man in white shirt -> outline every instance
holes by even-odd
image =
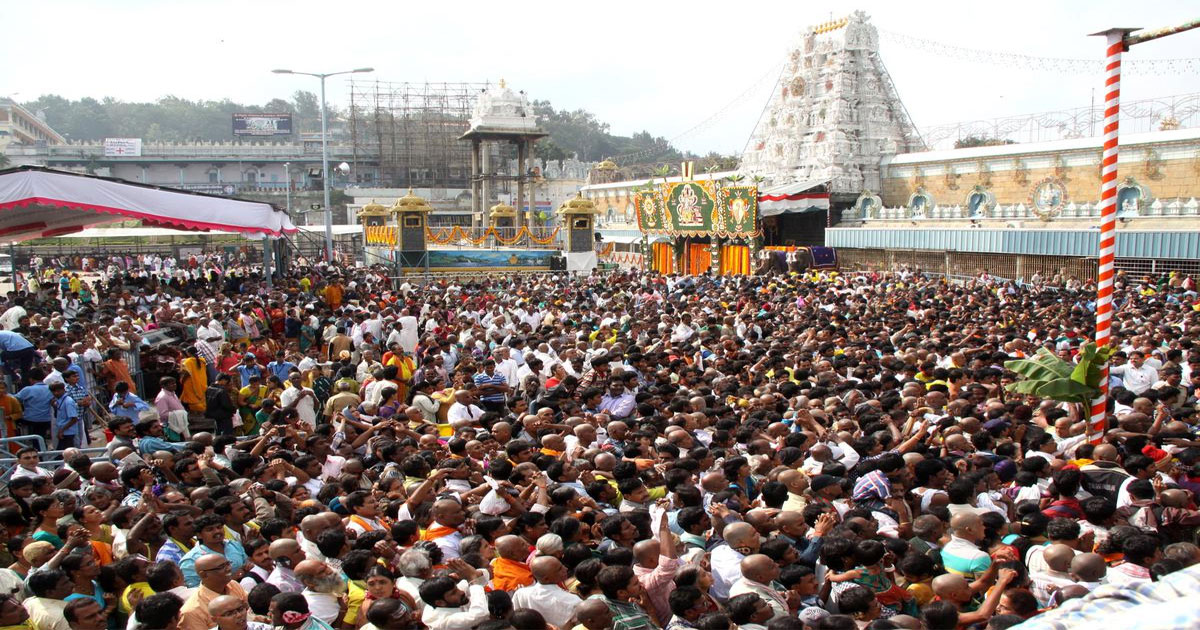
[[[66,606],[65,598],[72,593],[73,585],[71,579],[59,569],[43,569],[30,575],[27,585],[33,596],[24,600],[23,604],[29,615],[28,621],[36,630],[70,630],[63,614]]]
[[[451,577],[439,577],[425,581],[419,588],[422,600],[426,606],[421,618],[428,630],[470,630],[490,618],[488,606],[487,593],[482,585],[463,582],[456,583]]]
[[[515,608],[528,608],[540,612],[547,623],[562,629],[582,600],[578,596],[562,588],[560,584],[565,583],[568,577],[568,569],[554,556],[543,556],[533,560],[530,567],[535,580],[534,584],[517,589],[512,596],[512,601]]]
[[[681,318],[681,322],[672,329],[671,340],[674,343],[682,343],[687,341],[695,334],[695,330],[691,326],[692,318],[690,314],[685,313]]]
[[[296,409],[301,422],[306,425],[310,431],[316,426],[316,396],[312,389],[303,387],[300,372],[296,371],[289,375],[288,381],[292,385],[281,394],[280,403],[283,409]]]
[[[473,395],[470,391],[464,390],[457,390],[455,393],[455,402],[452,403],[447,413],[447,420],[449,424],[462,423],[476,423],[485,412],[482,408],[474,404]]]
[[[0,326],[5,330],[11,331],[18,327],[20,319],[27,316],[27,312],[23,305],[23,300],[18,299],[14,301],[14,305],[5,310],[0,317]]]
[[[401,327],[400,343],[405,352],[409,354],[414,354],[419,341],[419,324],[418,320],[408,309],[404,309],[397,321]]]
[[[743,522],[728,524],[723,533],[727,544],[716,547],[712,552],[711,561],[713,584],[709,592],[720,602],[728,599],[732,585],[742,578],[741,562],[747,556],[758,552],[760,541],[758,532],[750,525]]]
[[[281,538],[269,543],[269,554],[275,564],[274,568],[265,581],[275,586],[282,592],[299,592],[303,591],[303,585],[296,577],[291,567],[299,565],[306,557],[300,545],[296,540],[289,538]]]
[[[299,563],[294,569],[295,575],[305,587],[302,593],[309,605],[311,615],[332,626],[337,623],[339,614],[339,596],[346,592],[346,584],[338,574],[327,563],[311,560],[306,560]]]
[[[509,387],[516,388],[521,384],[517,374],[519,367],[516,361],[510,357],[510,350],[507,346],[494,349],[493,353],[496,364],[495,371],[504,376]]]
[[[1145,356],[1143,352],[1135,350],[1129,354],[1129,362],[1123,365],[1111,367],[1110,372],[1114,375],[1120,377],[1125,388],[1139,395],[1150,389],[1158,379],[1158,371],[1145,363]]]
[[[433,541],[443,553],[443,561],[449,561],[460,557],[459,549],[463,536],[458,528],[466,521],[466,512],[458,501],[451,499],[442,499],[434,503],[432,510],[433,522],[426,531],[424,539]]]

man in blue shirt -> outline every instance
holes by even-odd
[[[488,410],[503,413],[505,406],[506,394],[509,390],[506,377],[496,371],[496,362],[491,359],[486,359],[483,363],[483,372],[475,374],[473,378],[481,405]]]
[[[138,442],[138,450],[144,455],[150,456],[157,451],[167,451],[176,454],[188,444],[183,442],[170,442],[164,439],[164,430],[160,420],[152,418],[135,422],[135,429],[139,437]]]
[[[15,332],[0,329],[0,360],[10,375],[17,375],[24,376],[32,367],[36,354],[35,346],[21,335]]]
[[[54,414],[54,436],[56,440],[56,448],[60,450],[76,446],[80,423],[79,410],[77,404],[66,392],[66,386],[62,383],[55,383],[48,388],[53,397],[52,406]]]
[[[263,371],[255,361],[255,354],[247,352],[242,358],[242,362],[236,367],[236,371],[239,373],[241,381],[241,387],[246,387],[250,386],[250,380],[251,376],[263,377]]]
[[[50,430],[54,415],[52,404],[54,397],[49,388],[42,380],[44,376],[39,369],[30,369],[28,376],[31,383],[17,392],[16,397],[22,405],[24,411],[20,422],[26,433],[32,435],[39,435],[48,441],[50,437]]]
[[[185,583],[190,587],[194,588],[200,585],[200,575],[196,568],[196,559],[211,554],[223,555],[228,561],[236,579],[240,578],[243,566],[247,564],[248,558],[241,544],[236,541],[225,539],[225,523],[222,517],[214,514],[207,514],[196,519],[194,525],[198,543],[182,556],[179,564]]]
[[[275,356],[275,360],[269,363],[267,369],[282,382],[286,382],[292,370],[297,369],[296,365],[286,360],[284,351],[278,351]],[[248,382],[247,384],[242,387],[248,386]]]
[[[151,405],[136,395],[129,391],[128,383],[120,380],[116,385],[113,397],[108,406],[109,410],[115,415],[128,418],[136,423],[139,419],[140,412],[152,409]]]

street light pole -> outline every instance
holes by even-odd
[[[325,247],[326,259],[331,265],[334,259],[331,199],[331,186],[328,159],[328,134],[327,111],[325,88],[325,80],[329,77],[345,74],[373,72],[373,68],[367,67],[352,70],[327,73],[317,73],[299,72],[286,69],[276,69],[271,72],[278,74],[297,74],[315,77],[320,80],[322,168],[323,192],[325,219]]]
[[[327,110],[325,91],[325,83],[326,75],[320,75],[321,122],[322,140],[322,162],[323,196],[325,215],[325,239],[326,259],[329,264],[333,264],[334,256],[332,229],[331,190],[331,179],[328,165]]]
[[[286,198],[286,211],[290,219],[291,217],[291,190],[290,167],[290,162],[285,162],[285,180],[286,186],[285,190]]]

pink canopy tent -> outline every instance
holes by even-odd
[[[280,236],[298,231],[287,214],[266,203],[172,189],[115,179],[55,170],[36,166],[22,166],[0,171],[0,242],[13,242],[64,235],[97,225],[139,218],[148,226],[194,231],[220,230],[238,232],[253,236]]]

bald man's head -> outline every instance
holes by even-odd
[[[89,473],[94,480],[106,483],[113,483],[117,478],[119,473],[117,467],[113,464],[109,462],[95,462],[89,468]]]
[[[1052,570],[1063,573],[1069,571],[1070,565],[1075,555],[1074,549],[1066,545],[1057,542],[1046,547],[1043,552],[1043,558],[1047,564]]]
[[[609,630],[613,624],[612,613],[604,599],[586,599],[576,607],[576,616],[579,622],[589,630]]]
[[[533,577],[540,584],[555,584],[566,581],[568,575],[566,567],[556,558],[552,556],[541,556],[536,558],[531,562],[530,566]]]
[[[758,531],[749,523],[739,522],[728,525],[723,531],[723,536],[730,547],[743,553],[752,553],[757,552],[760,544],[759,535]]]
[[[195,562],[194,567],[202,583],[211,590],[223,591],[226,584],[230,583],[232,572],[232,568],[229,561],[221,554],[207,554],[198,558]]]
[[[796,469],[789,469],[780,473],[778,477],[778,481],[786,486],[789,492],[795,494],[802,494],[809,487],[808,476]]]
[[[271,542],[268,548],[269,556],[277,563],[284,564],[279,561],[284,560],[289,567],[299,564],[304,555],[301,547],[295,539],[289,538],[281,538]]]
[[[521,537],[512,535],[505,535],[497,539],[495,546],[497,554],[501,557],[511,561],[520,562],[524,562],[529,554],[529,546]]]
[[[1075,555],[1070,564],[1070,573],[1073,578],[1081,582],[1098,582],[1106,576],[1107,569],[1107,565],[1103,556],[1095,553],[1083,553]]]
[[[1105,443],[1096,446],[1093,451],[1093,459],[1099,461],[1112,462],[1116,462],[1118,458],[1118,451],[1115,446]]]
[[[971,513],[961,512],[952,516],[950,523],[952,533],[957,537],[974,542],[982,539],[985,533],[981,518],[977,514]]]
[[[209,613],[214,619],[226,616],[235,610],[245,605],[242,599],[229,595],[222,595],[215,598],[209,602],[207,609]]]
[[[661,548],[659,541],[654,539],[640,541],[634,545],[633,550],[635,561],[644,568],[651,569],[656,568],[658,564],[658,559]]]
[[[763,554],[753,554],[745,557],[742,561],[740,567],[743,575],[746,579],[763,584],[769,584],[778,578],[780,573],[780,569],[777,563],[769,557]]]
[[[964,576],[948,573],[935,577],[931,585],[935,595],[942,599],[958,603],[964,603],[970,599],[971,595],[970,586]]]

